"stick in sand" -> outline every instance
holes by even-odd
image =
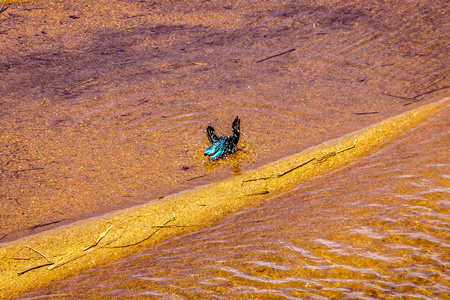
[[[281,53],[276,54],[260,60],[256,61],[256,63],[262,62],[278,56],[292,52],[296,50],[296,48],[295,48],[288,50]]]

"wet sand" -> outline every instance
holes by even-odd
[[[2,79],[0,93],[0,168],[1,172],[0,215],[0,242],[6,242],[109,212],[156,200],[169,195],[233,177],[409,110],[442,99],[449,93],[448,42],[448,3],[420,1],[412,5],[394,1],[381,4],[376,1],[349,3],[345,1],[260,2],[243,1],[234,3],[193,1],[189,2],[79,1],[38,1],[12,5],[0,14],[0,73]],[[221,134],[229,134],[231,122],[237,114],[241,117],[243,135],[239,144],[246,148],[228,159],[213,163],[203,158],[203,151],[208,145],[204,131],[207,125],[214,125]]]
[[[354,298],[377,299],[421,298],[446,299],[450,291],[446,265],[449,259],[448,249],[450,200],[450,165],[448,161],[450,138],[450,105],[436,115],[414,128],[394,137],[373,152],[337,170],[305,181],[289,191],[268,199],[222,219],[209,226],[172,238],[115,263],[92,269],[73,278],[54,283],[21,296],[17,299],[33,299],[37,297],[72,299],[100,299],[108,297],[139,297],[147,299],[295,299],[314,298],[337,299]]]
[[[147,247],[155,245],[170,238],[206,227],[226,216],[293,188],[308,179],[330,172],[374,151],[394,137],[424,122],[448,105],[450,97],[436,103],[405,113],[339,139],[328,142],[231,179],[185,192],[98,218],[91,219],[9,243],[0,248],[0,258],[3,280],[0,289],[2,297],[8,297],[70,277],[92,268],[119,260]]]
[[[225,3],[185,2],[85,1],[38,1],[12,5],[0,15],[2,88],[0,92],[1,118],[1,169],[0,236],[3,242],[82,219],[153,200],[177,192],[224,179],[369,125],[412,108],[440,99],[448,92],[448,24],[448,6],[440,1],[403,4],[392,1],[382,5],[375,1],[348,3],[344,1],[322,2],[237,2],[231,5]],[[201,152],[208,146],[204,133],[206,125],[215,125],[221,134],[229,134],[231,121],[237,114],[242,118],[242,144],[248,151],[216,164],[206,162]],[[297,50],[261,62],[257,61],[294,48]]]

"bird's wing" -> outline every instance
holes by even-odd
[[[213,144],[218,141],[219,138],[218,137],[215,133],[215,130],[212,126],[208,126],[206,130],[208,139],[211,143],[212,144]]]
[[[238,140],[239,142],[240,132],[240,120],[238,116],[237,116],[233,122],[232,126],[233,136],[232,134],[233,140],[233,141],[237,146]]]

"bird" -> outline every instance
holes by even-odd
[[[213,144],[205,150],[204,155],[209,157],[214,160],[235,152],[235,149],[239,141],[240,133],[240,120],[238,115],[232,123],[232,127],[233,135],[229,136],[218,137],[215,132],[215,130],[212,126],[208,126],[206,130],[207,137],[209,141]]]

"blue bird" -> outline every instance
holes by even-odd
[[[209,156],[213,159],[217,159],[225,155],[234,153],[239,140],[240,134],[240,121],[239,117],[236,117],[232,125],[232,129],[233,133],[231,136],[225,137],[219,137],[215,134],[215,130],[212,126],[208,126],[206,130],[207,135],[208,139],[212,144],[209,148],[206,149],[204,155]]]

